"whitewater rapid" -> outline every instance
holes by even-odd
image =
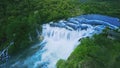
[[[81,15],[83,16],[79,16],[67,19],[68,20],[61,20],[57,22],[51,22],[47,24],[43,24],[42,27],[42,34],[41,34],[43,37],[44,38],[41,43],[32,47],[34,50],[34,48],[38,48],[38,52],[37,50],[33,55],[29,56],[25,59],[23,60],[19,60],[15,63],[11,65],[11,68],[43,68],[56,68],[56,64],[58,60],[62,59],[67,60],[67,59],[80,42],[80,40],[81,38],[90,37],[94,35],[94,34],[98,34],[102,32],[103,29],[107,26],[111,28],[112,29],[117,29],[120,24],[119,20],[118,18],[114,18],[106,16],[98,15]],[[40,49],[39,47],[40,45]]]

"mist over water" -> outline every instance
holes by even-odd
[[[108,26],[112,29],[117,29],[120,24],[117,18],[113,18],[105,16],[97,15],[82,15],[84,16],[73,17],[75,18],[70,18],[66,20],[62,20],[55,23],[51,22],[47,24],[43,24],[42,27],[42,35],[44,38],[42,42],[37,45],[33,46],[29,51],[30,52],[35,49],[37,48],[37,50],[34,54],[27,57],[26,59],[17,61],[17,62],[11,65],[11,68],[26,68],[56,68],[56,64],[59,59],[62,59],[67,60],[67,59],[80,42],[80,40],[81,38],[90,37],[94,35],[94,34],[98,34],[102,32],[103,29],[107,26]],[[117,24],[114,24],[109,20],[113,21]]]

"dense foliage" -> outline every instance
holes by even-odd
[[[67,60],[68,61],[63,60],[59,60],[59,62],[57,64],[57,68],[118,68],[120,67],[119,63],[120,65],[120,42],[119,38],[118,40],[112,40],[107,37],[106,34],[102,34],[98,35],[94,35],[94,37],[92,38],[86,38],[82,39],[80,46],[79,44],[78,46]]]
[[[65,18],[79,14],[83,13],[77,10],[79,8],[75,7],[75,3],[72,2],[74,1],[68,0],[9,0],[11,1],[4,0],[0,0],[0,50],[2,50],[8,46],[11,42],[15,42],[14,43],[11,47],[10,46],[9,53],[13,54],[11,53],[17,54],[14,52],[18,52],[23,49],[24,49],[29,46],[32,42],[36,41],[37,34],[36,33],[36,28],[39,32],[41,30],[40,26],[43,22],[44,23],[51,21],[54,21],[60,19],[65,19]],[[30,41],[29,36],[31,36],[33,40],[34,41]]]

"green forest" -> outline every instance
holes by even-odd
[[[82,11],[78,10],[79,7],[75,5],[76,1],[66,0],[41,0],[43,1],[37,0],[11,0],[9,1],[5,0],[1,0],[0,3],[0,35],[0,50],[4,49],[5,48],[12,42],[14,42],[13,46],[10,47],[9,52],[9,53],[13,55],[18,53],[20,50],[25,49],[25,48],[30,46],[30,44],[35,43],[36,40],[39,40],[35,37],[37,37],[37,34],[35,34],[36,31],[34,30],[38,29],[41,30],[41,24],[46,23],[51,21],[55,21],[61,19],[63,19],[77,15],[83,14],[82,13]],[[33,41],[30,41],[28,37],[29,37],[30,34],[33,38]]]
[[[62,19],[66,19],[72,17],[81,15],[86,14],[99,14],[111,16],[120,18],[120,0],[0,0],[0,51],[7,47],[12,42],[14,42],[8,51],[10,55],[15,56],[19,54],[19,52],[21,52],[27,48],[28,48],[39,41],[39,39],[36,32],[36,29],[40,31],[41,31],[41,25],[53,21],[57,21]],[[82,41],[81,43],[74,51],[66,61],[61,59],[57,64],[57,68],[118,68],[120,67],[119,63],[120,65],[120,38],[116,40],[112,40],[108,38],[107,37],[106,33],[104,34],[105,33],[98,35],[94,35],[93,38],[88,38],[82,39]],[[30,35],[32,38],[32,42],[29,38]]]

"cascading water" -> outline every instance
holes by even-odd
[[[85,30],[80,30],[80,29],[73,31],[68,30],[64,28],[54,27],[52,27],[48,24],[47,24],[42,27],[44,27],[43,30],[42,34],[44,37],[44,41],[48,42],[46,43],[44,48],[41,50],[45,50],[46,51],[42,54],[41,59],[42,60],[35,63],[35,67],[39,66],[40,68],[42,63],[43,64],[43,68],[48,68],[46,67],[51,68],[55,68],[55,65],[59,59],[63,59],[66,60],[74,49],[79,43],[79,42],[78,40],[84,37],[91,36],[94,32],[94,27],[93,27],[89,25],[85,25],[89,27]],[[44,66],[45,65],[47,66]]]
[[[73,17],[75,18],[70,18],[67,20],[62,20],[56,23],[50,22],[52,23],[46,24],[44,24],[42,30],[42,36],[44,37],[43,41],[39,44],[35,46],[31,47],[32,48],[28,51],[31,52],[37,48],[37,50],[34,54],[27,57],[26,59],[22,60],[18,59],[17,62],[11,65],[10,68],[56,68],[56,64],[59,59],[63,59],[65,60],[69,57],[71,53],[76,47],[80,42],[80,39],[86,37],[91,37],[92,35],[101,33],[103,29],[107,26],[108,26],[112,29],[115,29],[119,27],[117,26],[120,26],[119,20],[118,18],[114,18],[100,15],[81,15],[83,16]],[[114,23],[110,22],[113,21]]]

